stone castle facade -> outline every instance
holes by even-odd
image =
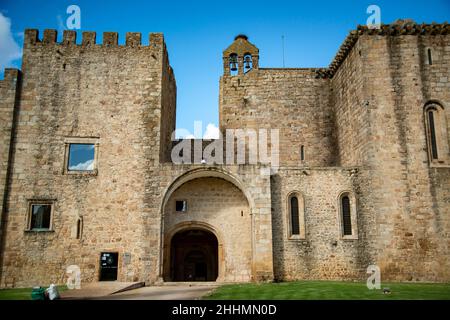
[[[14,287],[66,282],[66,267],[79,265],[82,282],[105,280],[158,282],[163,281],[209,281],[234,282],[309,279],[367,279],[367,266],[374,264],[380,267],[382,280],[417,281],[450,281],[450,28],[448,24],[416,24],[410,21],[400,21],[374,30],[361,26],[349,34],[328,68],[263,68],[259,66],[259,50],[244,36],[239,36],[223,53],[224,73],[220,80],[219,129],[279,129],[279,166],[272,175],[262,174],[265,164],[212,164],[199,162],[176,164],[171,161],[172,133],[175,129],[176,83],[162,34],[150,33],[149,45],[141,45],[141,33],[127,33],[125,45],[119,45],[117,33],[103,33],[103,44],[96,43],[96,33],[84,31],[81,44],[76,44],[76,32],[66,31],[58,44],[56,30],[46,30],[41,40],[37,30],[25,30],[22,70],[7,69],[0,85],[0,202],[1,208],[0,287]],[[95,155],[88,170],[69,170],[70,152],[74,145],[92,146]]]

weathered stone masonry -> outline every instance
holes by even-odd
[[[224,75],[220,78],[219,123],[222,133],[227,129],[280,129],[280,168],[271,176],[261,175],[263,164],[172,164],[170,157],[176,110],[176,83],[162,34],[150,34],[149,45],[142,46],[140,33],[127,33],[124,45],[119,45],[117,33],[104,32],[102,44],[96,44],[96,33],[84,32],[80,45],[76,43],[76,32],[65,31],[61,43],[56,43],[56,30],[46,30],[41,41],[36,30],[26,30],[22,70],[7,69],[0,83],[0,189],[1,201],[0,286],[9,287],[65,282],[65,268],[73,263],[81,267],[83,282],[99,281],[101,252],[119,252],[117,280],[122,281],[171,281],[171,239],[178,232],[200,230],[214,234],[218,243],[218,280],[227,282],[308,279],[365,279],[368,264],[380,265],[383,280],[450,281],[450,81],[450,28],[448,24],[419,25],[409,21],[400,21],[375,31],[360,26],[347,37],[329,68],[272,69],[260,67],[259,50],[244,36],[239,36],[223,53]],[[67,139],[87,139],[97,141],[97,171],[74,174],[64,172]],[[30,200],[53,201],[52,228],[46,231],[27,231]],[[436,106],[439,158],[432,158],[426,110],[429,105]],[[344,235],[342,229],[342,195],[350,198],[353,235]],[[301,234],[291,235],[291,206],[289,199],[293,195],[299,198]],[[176,200],[187,200],[188,210],[182,214],[175,209]],[[82,238],[76,239],[76,224],[81,217],[83,222]]]

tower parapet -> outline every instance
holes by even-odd
[[[33,46],[40,45],[73,45],[85,47],[99,46],[108,47],[128,47],[132,48],[143,47],[149,47],[164,46],[164,38],[162,33],[149,33],[149,46],[143,46],[141,41],[142,37],[140,32],[127,32],[125,38],[125,45],[122,46],[118,44],[118,38],[119,36],[117,32],[104,32],[102,44],[97,44],[96,39],[96,32],[87,31],[82,33],[82,40],[80,45],[76,44],[77,33],[72,30],[64,30],[62,42],[57,42],[57,31],[53,29],[48,29],[44,30],[42,41],[39,38],[39,31],[36,29],[25,29],[24,46],[26,48]]]

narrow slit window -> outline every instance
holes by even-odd
[[[438,159],[438,153],[436,135],[435,124],[434,115],[434,111],[432,110],[428,111],[428,112],[430,136],[431,150],[432,158],[434,159]]]
[[[76,239],[81,239],[82,233],[82,219],[80,218],[77,220]]]
[[[342,212],[343,236],[352,235],[352,230],[350,206],[350,201],[349,197],[345,195],[341,200]]]
[[[301,161],[304,161],[305,157],[305,153],[304,146],[303,144],[300,149],[300,157]]]
[[[428,60],[429,65],[432,65],[433,64],[432,57],[432,52],[430,48],[427,50]]]
[[[290,200],[291,220],[291,235],[298,235],[300,234],[299,215],[299,206],[298,199],[296,196],[292,196]]]

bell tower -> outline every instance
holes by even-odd
[[[239,34],[241,35],[236,36],[234,41],[228,48],[223,51],[223,57],[224,75],[239,75],[244,74],[253,69],[259,69],[259,49],[248,41],[248,37],[245,35]]]

